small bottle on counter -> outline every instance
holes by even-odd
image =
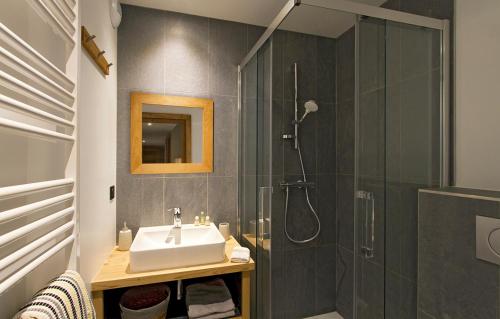
[[[131,230],[127,227],[126,222],[124,222],[124,226],[122,230],[119,233],[119,237],[118,250],[125,251],[129,250],[130,247],[132,243],[132,234]]]
[[[206,226],[210,226],[210,216],[207,215],[205,219],[205,221],[204,225]]]
[[[194,223],[195,226],[199,226],[200,224],[199,217],[197,216],[195,216]]]
[[[200,221],[199,221],[201,225],[205,225],[205,213],[202,211],[201,210],[200,217]]]

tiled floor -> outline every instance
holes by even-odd
[[[333,313],[329,313],[316,316],[307,318],[304,319],[343,319],[341,315],[340,315],[336,312],[331,312]]]

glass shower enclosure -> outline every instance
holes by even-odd
[[[418,189],[446,185],[448,181],[449,22],[355,3],[332,0],[292,0],[286,4],[241,63],[239,69],[239,126],[238,237],[243,245],[249,248],[257,266],[252,278],[252,318],[305,318],[314,315],[337,312],[345,318],[417,318],[418,262]],[[317,109],[303,108],[311,101],[315,103]],[[299,122],[306,109],[309,113]]]

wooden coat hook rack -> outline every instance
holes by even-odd
[[[97,45],[94,40],[96,35],[91,35],[83,25],[81,28],[81,37],[82,45],[86,50],[90,56],[95,62],[99,67],[105,75],[109,75],[109,69],[113,64],[107,61],[104,55],[106,51],[101,51]]]

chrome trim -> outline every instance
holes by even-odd
[[[241,143],[241,120],[242,93],[241,84],[242,86],[241,75],[242,69],[240,65],[238,65],[238,82],[237,93],[238,97],[237,108],[237,136],[238,146],[236,149],[237,166],[237,170],[238,174],[236,175],[237,191],[237,195],[236,220],[237,238],[241,241],[241,214],[240,209],[241,204],[242,192],[240,183],[241,179],[241,173],[242,169],[241,164]]]
[[[262,46],[271,36],[273,33],[293,9],[295,6],[300,4],[300,1],[294,0],[289,0],[272,21],[271,23],[258,40],[244,58],[240,64],[241,69],[246,66],[246,65]]]
[[[449,186],[451,181],[450,174],[450,120],[451,122],[450,115],[450,22],[447,20],[442,20],[443,28],[441,32],[441,59],[442,63],[441,72],[441,130],[440,134],[441,141],[440,182],[441,187]]]
[[[359,266],[357,257],[359,253],[359,248],[358,230],[357,225],[360,225],[358,213],[359,205],[356,192],[359,188],[358,176],[359,172],[359,133],[357,128],[359,127],[359,99],[360,91],[359,84],[360,74],[359,59],[360,55],[359,51],[360,45],[360,22],[361,16],[356,15],[355,28],[355,54],[354,58],[355,64],[355,77],[354,100],[354,129],[355,133],[354,142],[354,181],[353,186],[355,191],[353,198],[354,203],[353,230],[354,245],[353,264],[353,284],[354,282],[353,291],[353,318],[358,318],[358,311],[357,307],[358,295],[358,289],[357,284],[359,280],[358,270]]]
[[[442,20],[408,13],[397,11],[356,2],[343,0],[302,0],[300,4],[314,6],[351,13],[359,15],[366,16],[408,24],[442,30],[444,26]]]

